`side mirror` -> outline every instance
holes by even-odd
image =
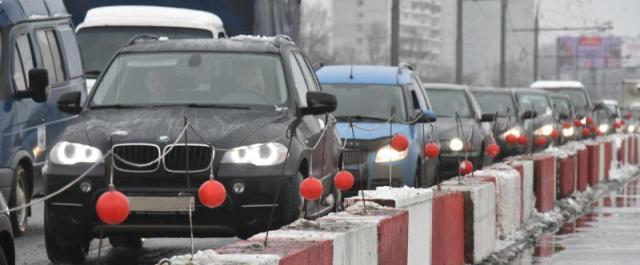
[[[561,120],[565,120],[569,118],[569,115],[566,113],[563,112],[559,114],[559,119]]]
[[[595,104],[593,111],[598,111],[596,110],[604,109],[604,104],[602,103],[599,103]]]
[[[487,114],[482,114],[481,117],[480,122],[493,122],[495,120],[496,116],[494,113],[485,113]]]
[[[525,110],[521,116],[521,119],[524,120],[528,119],[532,119],[538,116],[536,112],[531,110],[527,110],[526,112]]]
[[[82,107],[80,103],[82,95],[82,93],[78,91],[73,91],[75,92],[69,92],[62,95],[60,97],[58,100],[57,105],[58,109],[62,112],[68,113],[71,114],[78,114],[82,111]]]
[[[437,121],[437,115],[435,112],[427,110],[428,111],[418,111],[418,113],[416,114],[420,115],[420,119],[419,117],[418,122],[423,123],[432,123]]]
[[[301,109],[303,115],[318,115],[330,113],[335,111],[337,107],[337,101],[335,96],[331,94],[323,92],[307,92],[306,98],[308,107]]]
[[[40,68],[33,68],[28,72],[29,88],[25,91],[21,91],[17,93],[17,98],[32,98],[36,102],[40,103],[47,102],[49,81],[48,80],[48,73],[46,69]]]
[[[615,113],[611,115],[611,118],[616,119],[620,117],[617,113]]]

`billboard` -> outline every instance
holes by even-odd
[[[617,67],[621,66],[622,50],[622,38],[610,36],[609,37],[593,36],[580,36],[578,37],[562,37],[558,38],[557,45],[558,63],[561,68],[596,68]]]
[[[640,67],[640,38],[625,38],[622,47],[622,67]]]

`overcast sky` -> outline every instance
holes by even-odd
[[[541,13],[541,25],[545,27],[580,26],[590,26],[607,21],[611,21],[614,27],[613,31],[608,31],[609,34],[617,35],[621,36],[640,37],[640,0],[542,0]],[[541,35],[543,42],[553,42],[558,35],[570,35],[593,34],[593,32],[546,32]]]

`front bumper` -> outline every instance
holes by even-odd
[[[223,205],[215,209],[210,209],[199,203],[197,196],[199,186],[209,178],[209,172],[191,174],[191,188],[187,188],[186,174],[173,174],[170,182],[166,176],[138,176],[131,174],[116,173],[114,180],[117,189],[128,196],[153,197],[194,197],[195,208],[192,213],[195,237],[228,237],[249,231],[255,233],[266,230],[271,209],[275,206],[273,229],[285,224],[286,218],[283,214],[283,210],[289,207],[297,194],[297,174],[285,175],[268,174],[260,175],[253,171],[251,176],[236,174],[237,170],[221,170],[215,178],[226,187],[227,197]],[[132,234],[143,237],[181,237],[189,235],[189,225],[188,212],[132,212],[123,224],[115,226],[105,226],[98,220],[95,210],[96,199],[107,189],[109,175],[106,169],[101,165],[89,173],[86,178],[47,203],[49,217],[56,223],[58,231],[83,231],[95,237],[102,233],[106,236],[114,234]],[[45,180],[46,192],[49,193],[59,189],[80,175],[82,170],[74,167],[54,167],[48,166]],[[245,186],[245,191],[239,195],[232,192],[232,184],[241,181]],[[87,193],[81,191],[79,185],[85,181],[90,182],[93,188]],[[278,199],[274,205],[275,194],[279,193]],[[149,185],[155,181],[158,185]]]
[[[411,159],[411,155],[408,155],[405,159],[389,163],[375,163],[375,153],[370,153],[366,162],[354,164],[345,164],[344,169],[352,173],[356,180],[353,189],[344,195],[351,195],[361,189],[370,190],[382,186],[390,186],[394,187],[411,186],[415,186],[415,178],[417,170],[417,157],[416,160]]]

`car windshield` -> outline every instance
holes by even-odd
[[[437,113],[438,117],[455,117],[455,113],[457,112],[461,118],[473,118],[473,113],[471,105],[464,91],[460,90],[427,89],[426,91],[432,105],[432,109]]]
[[[506,117],[510,116],[515,117],[516,113],[515,103],[512,98],[510,94],[498,93],[484,92],[474,92],[474,95],[480,105],[482,109],[483,113],[489,113],[493,114],[497,112],[500,117]]]
[[[277,55],[210,52],[164,52],[160,53],[144,53],[119,55],[110,66],[97,86],[90,106],[103,106],[116,105],[120,106],[135,105],[195,104],[246,105],[276,105],[284,103],[287,98],[287,88],[282,64],[280,59]]]
[[[517,96],[520,104],[523,110],[531,110],[536,112],[540,114],[552,115],[552,110],[547,96],[543,94],[531,93],[518,93]]]
[[[588,106],[587,95],[586,97],[586,92],[578,89],[561,89],[557,90],[554,90],[562,94],[564,94],[568,96],[571,101],[571,103],[576,107],[585,108]]]
[[[407,120],[403,90],[400,86],[388,85],[345,84],[322,84],[322,90],[336,96],[338,105],[337,110],[333,113],[337,117],[355,117],[357,116],[371,118],[381,121],[387,120],[390,117],[391,109],[395,108],[394,120],[399,121],[403,121]]]
[[[557,109],[559,113],[563,113],[569,115],[571,114],[571,107],[569,99],[563,98],[559,98],[553,97],[552,99],[556,108]]]
[[[608,104],[604,104],[605,107],[608,113],[610,113],[612,115],[618,115],[619,118],[620,114],[619,107],[616,105]]]
[[[163,27],[128,27],[93,27],[80,29],[77,34],[78,43],[82,52],[82,57],[84,68],[87,72],[102,71],[107,65],[112,56],[122,47],[128,43],[133,37],[144,34],[162,36],[168,37],[170,39],[199,38],[213,38],[212,32],[198,29]]]

